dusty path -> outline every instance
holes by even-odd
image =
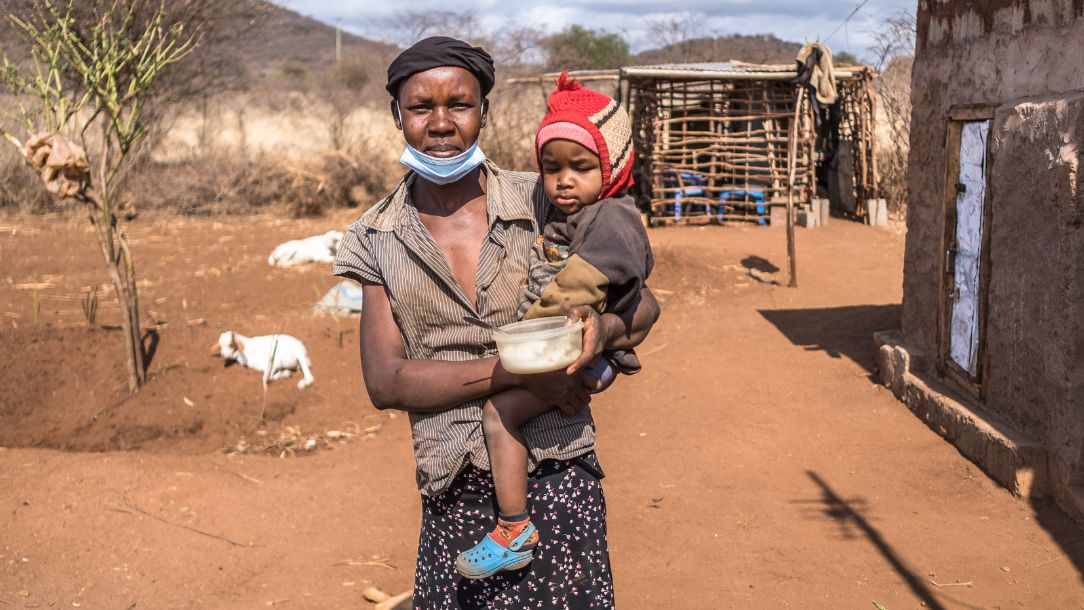
[[[346,223],[342,217],[293,225],[257,219],[215,226],[211,221],[166,221],[141,227],[146,303],[166,320],[152,390],[85,426],[86,417],[112,402],[117,378],[107,360],[113,334],[71,327],[82,317],[68,299],[98,272],[91,243],[79,224],[12,220],[22,230],[0,237],[0,269],[13,280],[0,288],[3,321],[0,425],[0,491],[0,608],[367,608],[359,592],[371,583],[393,593],[410,587],[419,513],[406,419],[372,412],[357,379],[356,333],[347,333],[340,351],[335,322],[310,317],[304,307],[328,281],[324,269],[272,273],[262,260],[275,242]],[[873,331],[898,326],[902,236],[837,221],[825,229],[798,232],[801,288],[793,291],[770,283],[786,281],[782,232],[753,228],[662,229],[651,232],[660,263],[652,282],[664,297],[664,317],[641,351],[646,370],[598,398],[595,406],[609,507],[612,556],[621,608],[875,608],[1070,608],[1084,608],[1084,533],[1047,504],[1014,499],[924,426],[884,389],[870,382]],[[351,420],[380,430],[310,457],[289,459],[215,452],[245,435],[259,406],[258,381],[242,369],[223,369],[205,355],[210,342],[225,327],[249,324],[258,316],[303,337],[314,355],[318,383],[310,393],[275,387],[268,435],[287,425],[325,431]],[[43,326],[28,324],[28,293],[14,286],[52,274],[55,288],[43,290]],[[128,448],[126,452],[82,453],[19,447]],[[35,256],[45,240],[66,245],[56,256]],[[188,327],[184,320],[199,318],[208,325]]]

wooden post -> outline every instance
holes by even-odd
[[[794,186],[796,167],[796,154],[798,131],[798,126],[805,90],[803,85],[799,85],[794,112],[788,131],[788,156],[787,161],[788,165],[787,192],[787,244],[789,268],[789,287],[796,288],[798,284],[794,227],[795,220],[794,207]]]
[[[342,51],[342,33],[341,29],[340,20],[336,19],[336,30],[335,53],[335,58],[336,64],[341,63]]]

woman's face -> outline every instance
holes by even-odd
[[[398,105],[401,115],[396,111],[396,100],[392,101],[391,107],[396,126],[403,131],[406,142],[415,149],[427,155],[439,158],[451,157],[463,153],[474,145],[485,122],[479,80],[466,69],[455,67],[439,67],[414,74],[401,85],[398,98]]]

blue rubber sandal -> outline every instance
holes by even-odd
[[[486,578],[502,571],[510,571],[520,569],[528,565],[532,561],[535,544],[524,550],[524,546],[537,529],[529,522],[522,532],[511,541],[508,548],[502,546],[491,538],[488,534],[474,547],[460,554],[456,561],[456,568],[460,575],[468,579],[479,579]]]

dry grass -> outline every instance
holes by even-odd
[[[536,87],[535,86],[498,86],[490,96],[490,108],[486,128],[482,131],[480,146],[491,160],[504,169],[523,171],[538,171],[533,145],[536,130],[545,112],[545,94],[553,87],[547,86],[544,90]]]
[[[299,426],[287,425],[282,427],[277,436],[273,436],[265,430],[256,431],[253,439],[242,438],[233,446],[224,450],[229,454],[263,454],[284,458],[311,454],[320,450],[333,449],[347,443],[350,439],[358,437],[372,437],[379,431],[381,424],[362,429],[357,422],[344,422],[341,430],[332,430],[324,432],[303,432]]]
[[[366,207],[390,191],[406,170],[397,161],[402,142],[383,106],[363,104],[346,113],[334,113],[328,102],[309,93],[292,92],[279,98],[256,101],[250,96],[235,96],[206,107],[181,108],[161,126],[162,131],[138,151],[118,190],[117,216],[132,218],[145,211],[165,211],[185,215],[240,215],[261,212],[297,217],[318,215],[338,207]],[[545,109],[542,91],[529,87],[499,87],[490,97],[490,114],[480,144],[490,158],[507,169],[537,171],[532,138]],[[37,177],[9,146],[0,148],[0,210],[36,213],[62,211],[45,190]]]
[[[227,215],[266,211],[294,217],[312,216],[337,207],[357,207],[371,204],[374,197],[390,188],[388,180],[397,177],[376,164],[362,162],[344,153],[328,153],[306,163],[294,163],[268,156],[259,156],[249,159],[216,152],[181,161],[145,163],[126,186],[125,199],[136,212],[141,209],[168,210],[187,215]]]
[[[39,175],[29,167],[11,146],[0,146],[0,178],[0,210],[6,210],[22,212],[41,212],[56,211],[58,207],[43,185]]]

